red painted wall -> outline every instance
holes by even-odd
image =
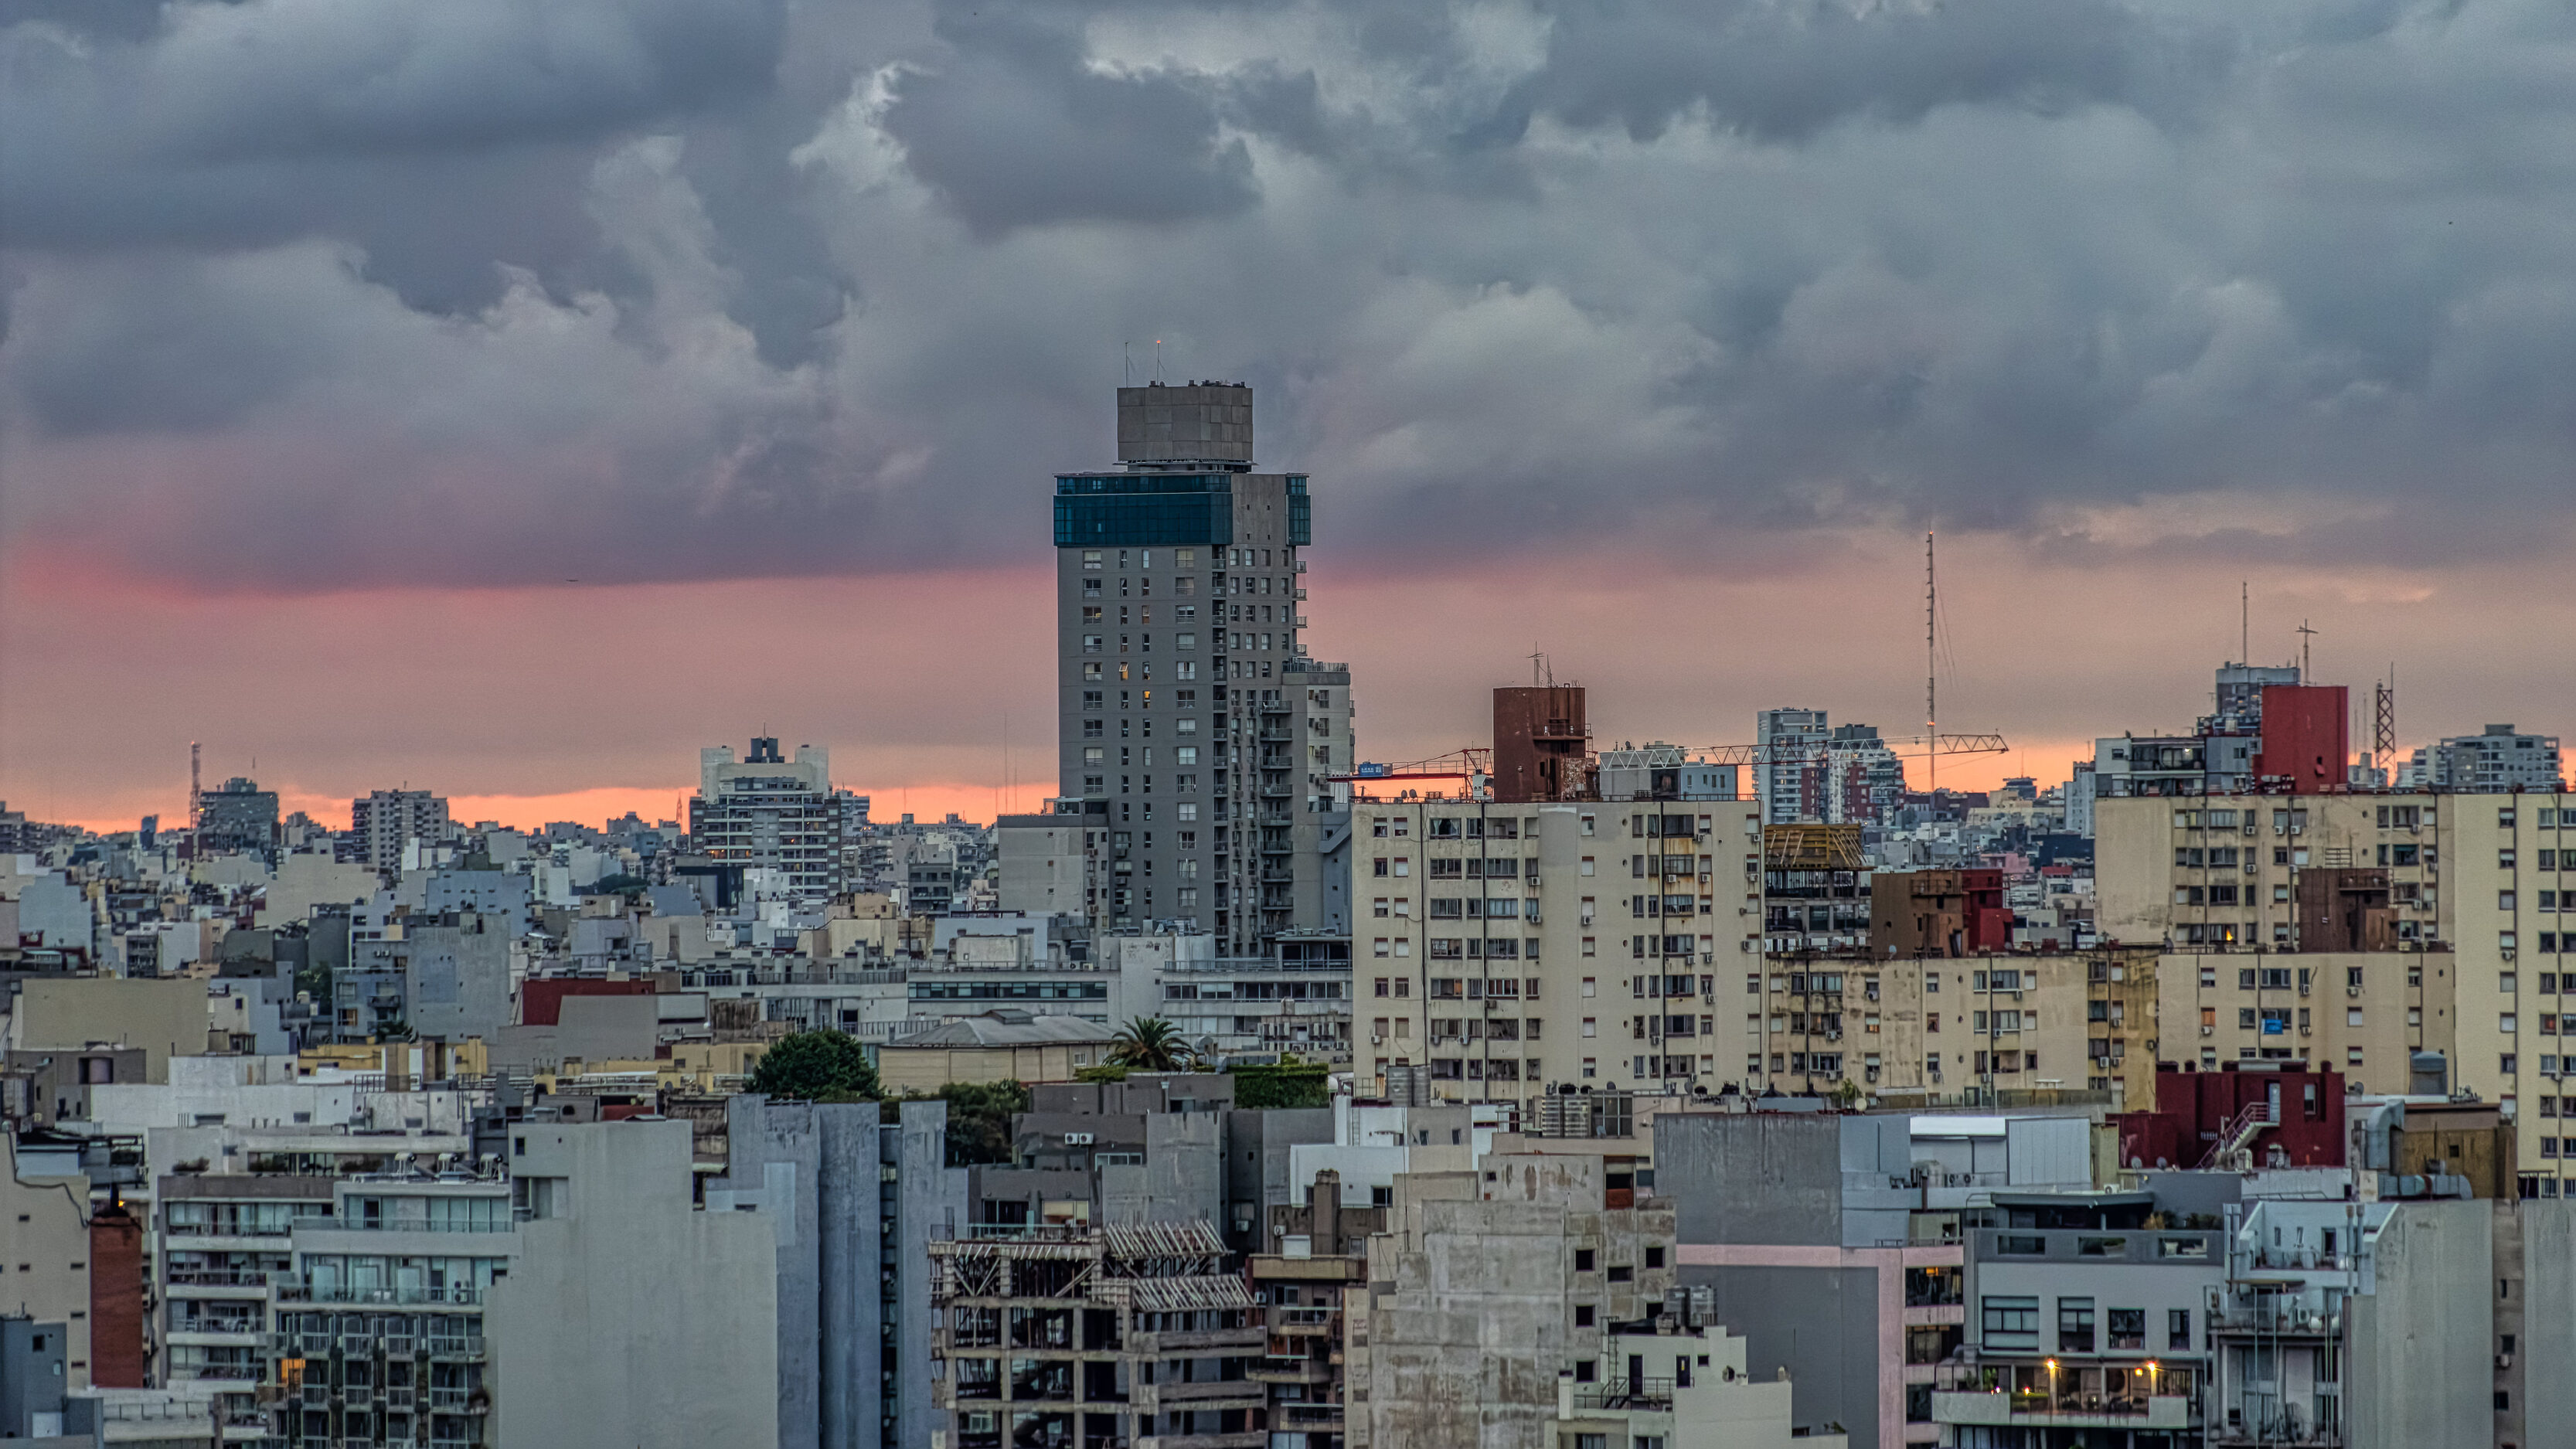
[[[521,1019],[523,1025],[560,1025],[561,1002],[567,995],[604,996],[654,994],[654,982],[647,980],[612,981],[588,978],[541,978],[528,981],[522,986]]]
[[[2293,793],[2312,794],[2345,787],[2349,760],[2347,689],[2343,686],[2266,686],[2262,693],[2261,747],[2254,762],[2258,777],[2288,777]]]
[[[95,1387],[144,1388],[147,1366],[144,1344],[143,1232],[141,1222],[116,1203],[93,1214],[90,1230],[89,1274],[90,1380]]]
[[[2343,1077],[2334,1070],[2239,1071],[2236,1063],[2225,1063],[2220,1070],[2204,1072],[2158,1071],[2156,1111],[2115,1114],[2121,1163],[2154,1167],[2160,1161],[2183,1170],[2200,1167],[2228,1124],[2251,1103],[2271,1103],[2273,1087],[2279,1089],[2280,1113],[2275,1121],[2248,1144],[2258,1167],[2269,1160],[2271,1146],[2281,1145],[2293,1166],[2344,1166],[2346,1159]]]

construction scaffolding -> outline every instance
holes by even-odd
[[[1252,1293],[1213,1226],[1204,1222],[990,1228],[985,1235],[932,1242],[936,1403],[949,1422],[950,1449],[1117,1449],[1149,1443],[1160,1449],[1261,1449],[1267,1442],[1267,1388],[1246,1375],[1268,1346]]]

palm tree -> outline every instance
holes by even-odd
[[[1108,1057],[1109,1062],[1134,1070],[1167,1072],[1185,1070],[1195,1055],[1171,1022],[1164,1019],[1139,1017],[1120,1028],[1113,1041]]]

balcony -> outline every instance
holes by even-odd
[[[272,1277],[266,1270],[187,1268],[174,1267],[165,1271],[162,1280],[167,1288],[230,1289],[263,1290]],[[219,1295],[190,1293],[175,1296],[197,1297]]]
[[[275,1297],[279,1302],[353,1304],[436,1304],[475,1305],[481,1302],[481,1289],[470,1286],[436,1287],[360,1287],[349,1285],[315,1285],[299,1282],[276,1284]]]
[[[1254,1381],[1268,1383],[1313,1385],[1331,1382],[1333,1367],[1329,1362],[1298,1355],[1268,1355],[1247,1366],[1247,1377]]]
[[[1152,1357],[1192,1352],[1258,1352],[1266,1348],[1266,1330],[1259,1325],[1238,1328],[1134,1333],[1128,1337],[1129,1351],[1140,1356]]]
[[[1636,1412],[1667,1413],[1671,1411],[1674,1385],[1672,1379],[1650,1378],[1623,1384],[1576,1385],[1566,1380],[1560,1387],[1564,1400],[1560,1407],[1561,1416],[1611,1414]]]
[[[2125,1429],[2179,1431],[2195,1428],[2200,1420],[2194,1399],[2183,1395],[2113,1396],[2060,1393],[2053,1399],[2045,1392],[2007,1392],[1999,1388],[1985,1391],[1934,1391],[1932,1420],[1949,1425]]]
[[[1138,1414],[1185,1410],[1212,1411],[1227,1408],[1256,1408],[1268,1403],[1267,1385],[1247,1379],[1145,1384],[1134,1385],[1129,1399]]]
[[[2224,1336],[2256,1335],[2274,1337],[2327,1339],[2341,1336],[2340,1311],[2322,1311],[2294,1304],[2278,1306],[2253,1306],[2238,1304],[2223,1306],[2209,1312],[2206,1323],[2210,1334]]]

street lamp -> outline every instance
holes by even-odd
[[[2052,1415],[2057,1411],[2058,1404],[2057,1381],[2058,1361],[2053,1357],[2044,1359],[2044,1366],[2048,1372],[2049,1380],[2047,1407],[2046,1412]]]

